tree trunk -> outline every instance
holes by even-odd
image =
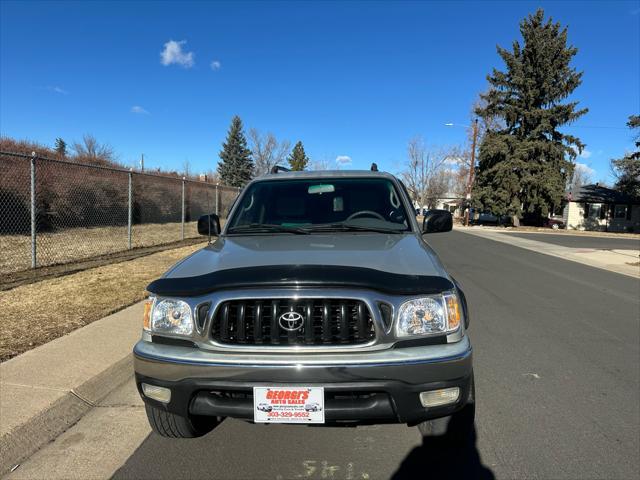
[[[520,221],[518,215],[514,215],[516,214],[512,215],[512,223],[514,227],[519,227],[520,225]]]

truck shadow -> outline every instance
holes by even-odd
[[[475,427],[472,433],[466,441],[461,443],[448,443],[439,438],[424,438],[422,445],[414,448],[402,462],[392,477],[393,480],[408,479],[416,480],[421,479],[460,478],[470,479],[491,480],[495,479],[493,472],[482,464],[476,445],[477,437]]]

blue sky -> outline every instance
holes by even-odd
[[[58,135],[70,143],[88,132],[117,149],[121,161],[132,165],[144,152],[148,166],[179,169],[187,159],[195,172],[214,168],[232,115],[239,114],[247,126],[295,141],[302,140],[311,158],[333,162],[339,155],[352,158],[351,168],[367,168],[373,160],[387,171],[399,172],[406,157],[407,140],[421,134],[429,145],[456,145],[465,141],[465,128],[445,127],[446,122],[468,123],[472,102],[486,87],[486,76],[494,66],[502,67],[495,45],[507,47],[519,37],[518,22],[540,5],[556,20],[569,27],[569,41],[580,49],[573,65],[585,72],[582,86],[572,95],[591,111],[566,131],[579,136],[588,146],[581,161],[594,170],[594,180],[610,180],[608,161],[632,148],[632,134],[625,126],[628,115],[640,113],[640,1],[492,2],[259,2],[255,3],[155,2],[0,2],[0,133],[52,145]],[[172,39],[163,61],[161,53]]]

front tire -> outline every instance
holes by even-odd
[[[473,432],[475,419],[475,385],[473,376],[472,375],[469,395],[466,405],[459,411],[449,416],[441,418],[425,421],[418,424],[418,428],[423,437],[428,438],[441,439],[446,442],[454,442],[468,439]]]
[[[154,432],[164,437],[171,438],[196,438],[207,434],[220,424],[221,420],[217,417],[205,417],[187,418],[171,413],[159,408],[145,404],[145,408],[149,423]]]

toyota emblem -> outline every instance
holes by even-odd
[[[279,318],[279,324],[281,328],[287,331],[297,331],[301,329],[304,323],[304,319],[302,315],[296,312],[291,311],[283,314]]]

